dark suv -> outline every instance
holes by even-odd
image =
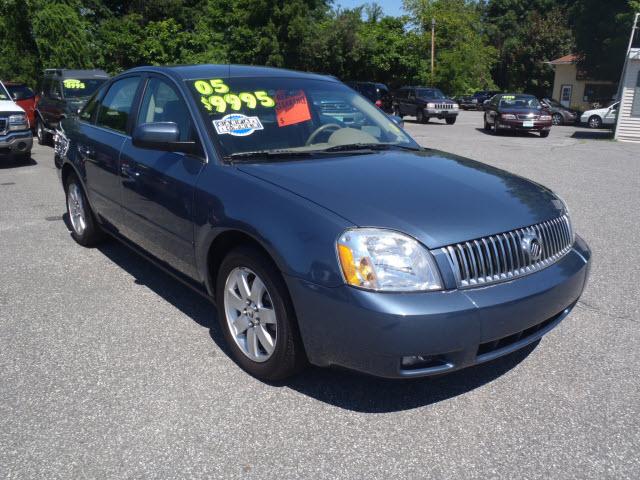
[[[373,102],[378,107],[387,113],[391,113],[391,97],[389,89],[385,84],[372,82],[358,81],[348,81],[350,82],[345,82],[348,86],[355,90]]]
[[[475,92],[471,98],[471,104],[475,109],[479,110],[483,110],[485,101],[490,99],[499,93],[501,93],[497,91],[488,90],[482,91]]]
[[[96,90],[101,85],[110,77],[104,70],[79,70],[57,69],[46,69],[40,85],[40,97],[36,110],[35,128],[39,144],[48,144],[62,118],[76,113]]]
[[[426,123],[432,118],[444,119],[447,124],[451,125],[455,123],[459,112],[459,104],[448,98],[438,88],[420,87],[402,87],[393,95],[392,106],[394,115],[401,117],[405,115],[415,116],[419,123]]]

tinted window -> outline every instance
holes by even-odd
[[[87,97],[93,94],[107,79],[81,79],[67,78],[62,81],[62,84],[65,98],[70,98]]]
[[[542,108],[537,98],[530,95],[517,95],[505,95],[501,96],[499,104],[500,108]]]
[[[129,77],[117,81],[111,85],[105,97],[102,102],[98,115],[97,125],[125,133],[129,116],[140,79],[140,77]]]
[[[61,93],[60,82],[57,80],[52,80],[49,87],[49,95],[54,98],[59,98],[61,97]]]
[[[438,89],[418,89],[417,92],[417,96],[423,98],[427,98],[444,99],[445,97],[443,93]]]
[[[7,89],[12,96],[17,100],[24,100],[32,98],[35,96],[33,91],[28,87],[24,85],[7,85]]]
[[[190,114],[184,101],[169,83],[163,80],[156,78],[152,78],[148,82],[142,102],[137,121],[137,124],[156,122],[173,122],[177,124],[180,132],[180,141],[186,141],[193,140],[194,134],[192,122]]]

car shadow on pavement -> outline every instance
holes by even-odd
[[[585,130],[577,131],[572,134],[571,138],[579,139],[596,140],[611,140],[614,136],[613,131],[603,131]]]
[[[535,349],[537,342],[519,351],[488,363],[437,377],[401,380],[387,380],[336,368],[320,368],[311,366],[293,378],[283,382],[268,384],[274,388],[288,388],[328,404],[352,411],[376,413],[399,411],[422,407],[455,397],[487,384],[515,367]],[[208,300],[123,244],[115,240],[109,240],[96,248],[108,258],[135,278],[135,284],[144,285],[203,327],[208,328],[212,339],[226,355],[231,356],[218,323],[214,305]]]
[[[531,132],[523,131],[518,131],[516,132],[503,129],[498,135],[494,134],[492,130],[486,130],[481,127],[475,127],[476,131],[478,131],[484,134],[489,136],[506,137],[513,137],[536,138],[540,138],[539,134]]]
[[[28,160],[21,160],[9,159],[0,161],[0,170],[17,168],[26,167],[37,165],[37,163],[31,156]]]

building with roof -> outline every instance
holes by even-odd
[[[570,54],[548,62],[555,70],[553,90],[552,97],[565,106],[579,110],[589,110],[595,103],[605,107],[615,98],[617,90],[617,83],[610,81],[602,81],[589,79],[585,73],[578,68],[579,56],[575,54]]]
[[[621,101],[616,126],[615,138],[622,141],[640,142],[640,29],[638,24],[640,17],[640,13],[635,16],[634,26],[631,35],[625,63],[621,77],[619,96]]]

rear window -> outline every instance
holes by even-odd
[[[67,98],[72,98],[87,97],[92,95],[107,79],[93,79],[71,78],[65,78],[62,82],[64,97]]]

